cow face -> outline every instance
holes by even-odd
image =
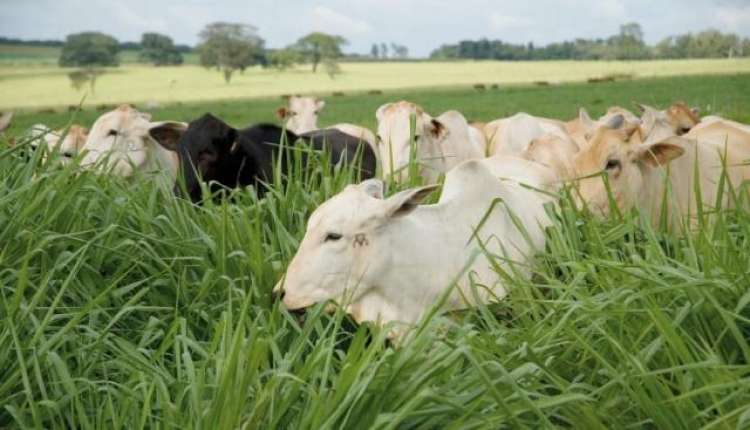
[[[425,113],[422,108],[412,103],[401,101],[401,102],[383,105],[377,111],[376,116],[378,123],[377,135],[379,156],[383,166],[384,175],[398,181],[406,180],[408,176],[408,167],[412,154],[412,145],[415,145],[414,150],[416,161],[420,166],[420,175],[430,182],[435,182],[440,172],[444,171],[444,162],[440,144],[448,135],[448,131],[444,124]],[[416,120],[412,138],[412,117]]]
[[[138,111],[128,105],[123,105],[118,108],[101,116],[93,125],[83,148],[87,152],[80,164],[85,167],[97,167],[122,177],[131,177],[135,171],[144,171],[151,167],[158,168],[157,159],[159,155],[158,143],[169,144],[165,142],[157,142],[150,132],[159,129],[161,133],[154,133],[161,139],[174,139],[186,125],[182,123],[170,122],[150,122],[151,116]],[[163,130],[172,130],[171,134]]]
[[[223,180],[222,176],[230,169],[225,165],[234,158],[234,154],[238,149],[236,144],[238,135],[236,130],[212,115],[207,113],[200,118],[191,122],[178,139],[170,139],[160,138],[159,134],[168,131],[158,128],[152,130],[152,136],[167,148],[178,153],[180,160],[180,168],[186,191],[193,201],[199,201],[201,197],[201,181]],[[175,188],[176,193],[181,194],[181,185],[179,181]],[[233,169],[235,174],[237,169]]]
[[[674,131],[677,135],[682,135],[688,132],[700,122],[699,111],[697,108],[690,108],[683,102],[676,102],[666,110],[666,114],[669,122],[672,126]]]
[[[277,115],[281,120],[286,121],[286,128],[294,133],[301,134],[318,129],[317,122],[319,114],[325,105],[325,101],[310,97],[303,97],[293,96],[289,98],[287,107],[282,107],[277,110]]]
[[[606,217],[610,212],[610,204],[608,187],[614,201],[620,211],[627,211],[637,203],[639,194],[643,192],[644,180],[647,170],[657,168],[682,155],[684,151],[678,142],[671,140],[676,138],[668,138],[657,143],[642,143],[630,141],[637,128],[627,126],[617,129],[606,126],[600,128],[574,158],[575,189],[574,194],[578,203],[587,205],[595,214]]]
[[[397,218],[406,216],[417,207],[418,203],[433,190],[434,186],[406,190],[383,200],[384,183],[374,178],[357,185],[352,185],[320,206],[309,219],[306,233],[295,256],[291,262],[284,278],[275,289],[284,291],[284,305],[290,309],[304,308],[320,302],[331,300],[346,307],[352,313],[357,301],[378,286],[378,280],[391,265],[393,253],[390,247],[389,235],[393,234],[393,221]]]

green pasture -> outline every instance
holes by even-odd
[[[341,312],[326,314],[321,304],[300,315],[284,311],[270,291],[295,252],[310,212],[353,180],[346,169],[331,175],[314,175],[321,163],[310,162],[260,200],[249,190],[239,190],[231,200],[196,206],[156,187],[147,177],[126,181],[41,163],[43,153],[30,153],[21,139],[12,149],[7,142],[36,121],[59,127],[73,120],[89,125],[101,112],[86,106],[82,112],[19,112],[16,125],[0,141],[0,345],[0,428],[205,429],[745,429],[750,427],[750,213],[738,208],[711,214],[713,222],[685,236],[656,231],[635,211],[601,221],[573,210],[564,197],[528,281],[508,272],[509,296],[500,303],[452,314],[430,313],[399,348],[385,341],[385,329],[355,324]],[[662,106],[679,99],[734,119],[750,123],[750,75],[734,70],[728,74],[650,78],[595,84],[570,83],[557,86],[505,86],[480,92],[467,86],[437,89],[390,89],[379,80],[383,95],[359,91],[327,99],[322,124],[346,121],[374,125],[374,109],[383,102],[404,98],[423,104],[431,113],[456,108],[472,119],[485,120],[521,111],[562,118],[572,117],[580,105],[599,115],[610,105],[630,106],[633,100]],[[208,101],[207,95],[198,101],[171,103],[152,110],[156,119],[188,120],[208,110],[238,126],[271,119],[279,98]],[[747,188],[738,184],[738,199],[747,204]],[[462,82],[488,81],[477,76]]]
[[[581,82],[593,78],[616,77],[621,79],[689,75],[750,73],[750,59],[726,59],[722,60],[687,60],[624,62],[589,61],[507,62],[486,61],[476,62],[342,63],[341,68],[343,73],[332,79],[322,72],[314,74],[305,66],[282,72],[271,69],[251,68],[242,73],[236,73],[230,84],[225,83],[221,73],[196,66],[162,67],[126,64],[118,68],[107,69],[96,81],[93,91],[87,85],[78,90],[74,88],[68,75],[75,70],[46,66],[0,66],[0,110],[37,109],[47,107],[65,107],[82,103],[92,106],[105,104],[134,103],[166,104],[179,102],[196,103],[212,100],[224,100],[258,98],[299,93],[313,93],[327,95],[337,92],[350,93],[371,90],[390,91],[410,88],[469,87],[479,84],[491,89],[493,85],[505,86],[536,83],[551,86],[569,82]]]

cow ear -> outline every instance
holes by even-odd
[[[284,120],[288,118],[289,114],[289,110],[285,107],[281,107],[276,110],[276,114],[277,116],[280,120]]]
[[[378,179],[368,179],[360,183],[358,187],[366,194],[374,198],[379,199],[383,199],[384,196],[385,186],[384,182]]]
[[[436,119],[432,118],[428,124],[428,130],[431,135],[436,139],[441,140],[445,138],[448,134],[448,130],[443,123]]]
[[[0,133],[4,132],[10,125],[12,121],[13,116],[13,112],[7,112],[0,116]]]
[[[387,205],[386,216],[390,218],[404,216],[410,213],[417,208],[420,202],[440,186],[435,184],[402,191],[392,196],[386,200]]]
[[[690,107],[690,112],[696,116],[700,117],[700,108],[696,107],[692,107],[691,109]]]
[[[652,167],[657,167],[665,165],[671,161],[683,155],[685,151],[683,147],[687,139],[676,137],[671,137],[660,142],[647,145],[642,145],[638,150],[637,156],[640,161]]]
[[[591,118],[587,110],[583,107],[579,107],[579,121],[586,130],[591,130],[595,128],[596,124]]]
[[[608,128],[614,130],[620,129],[623,125],[625,121],[624,120],[624,116],[621,114],[617,114],[610,118],[608,122],[604,126]]]
[[[166,121],[162,122],[152,123],[149,129],[149,135],[163,147],[172,151],[177,151],[178,147],[178,143],[188,126],[186,123],[170,121]]]

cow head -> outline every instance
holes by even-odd
[[[557,134],[547,134],[531,141],[527,148],[522,154],[523,158],[540,163],[549,167],[562,179],[571,179],[573,175],[573,161],[576,154],[579,150],[578,145],[570,138],[564,138]]]
[[[158,133],[167,133],[171,131],[158,128],[151,131],[152,137],[168,149],[178,153],[180,161],[180,171],[184,182],[185,190],[193,201],[199,201],[201,197],[201,181],[208,182],[219,179],[223,173],[224,166],[237,150],[238,131],[221,120],[206,112],[202,117],[189,123],[185,131],[175,138],[168,138],[160,137]],[[181,185],[179,181],[175,188],[176,193],[181,194]]]
[[[684,153],[677,137],[669,137],[657,143],[644,143],[631,139],[637,128],[633,126],[623,126],[624,118],[617,115],[607,124],[599,128],[593,136],[574,158],[575,195],[579,203],[584,202],[595,214],[607,216],[610,210],[609,197],[606,183],[619,210],[626,211],[633,207],[638,201],[639,194],[643,193],[644,179],[647,170],[657,168],[666,164]]]
[[[682,135],[688,132],[700,122],[699,111],[697,108],[690,108],[683,102],[676,102],[669,107],[666,112],[667,117],[674,130],[677,135]]]
[[[449,132],[445,125],[424,112],[422,108],[415,104],[404,101],[381,106],[376,113],[378,123],[377,134],[379,155],[383,166],[383,170],[386,177],[392,176],[396,181],[405,180],[407,176],[407,167],[409,163],[413,144],[415,144],[416,160],[420,165],[420,175],[430,182],[435,182],[440,172],[445,170],[442,165],[444,161],[440,143],[447,137]],[[415,127],[413,131],[414,141],[412,143],[411,117],[416,119]]]
[[[420,201],[436,187],[430,186],[406,190],[384,199],[384,183],[376,179],[369,179],[357,185],[352,185],[320,206],[309,219],[306,232],[297,253],[291,262],[284,278],[277,286],[275,290],[284,290],[284,305],[290,309],[304,308],[320,302],[331,300],[343,306],[359,321],[366,319],[360,300],[377,290],[378,296],[388,296],[386,292],[390,285],[382,285],[383,276],[392,265],[393,251],[390,247],[390,239],[396,224],[395,220],[406,216],[416,208]]]
[[[68,164],[74,158],[75,158],[82,149],[87,139],[88,133],[88,129],[76,124],[70,126],[67,130],[63,129],[57,131],[53,131],[41,125],[34,126],[33,133],[37,133],[38,137],[42,137],[49,151],[58,151],[61,157],[59,161],[63,164]],[[36,148],[39,138],[32,143],[32,147]]]
[[[285,124],[287,129],[297,134],[305,133],[318,129],[317,122],[320,111],[325,107],[325,101],[312,97],[291,96],[288,100],[288,106],[277,109],[277,115]]]
[[[92,127],[83,149],[86,153],[81,163],[84,167],[98,167],[122,177],[130,177],[137,171],[145,170],[150,166],[157,168],[157,159],[161,150],[157,144],[169,145],[168,140],[175,140],[186,126],[183,122],[151,122],[150,114],[142,113],[128,105],[123,105],[118,108],[99,117]]]

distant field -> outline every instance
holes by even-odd
[[[529,85],[479,91],[467,87],[459,88],[398,89],[386,90],[382,94],[350,93],[342,97],[324,97],[327,103],[320,120],[320,126],[341,122],[357,123],[373,128],[375,124],[374,111],[383,103],[403,99],[410,100],[420,104],[429,112],[435,114],[451,109],[458,109],[471,119],[485,121],[523,111],[539,115],[564,119],[573,118],[579,106],[584,106],[594,115],[601,115],[609,106],[618,105],[632,108],[634,101],[663,107],[676,100],[684,100],[692,106],[698,106],[705,115],[713,113],[750,123],[750,74],[716,76],[685,76],[631,80],[597,84],[571,83],[549,88]],[[277,121],[273,112],[284,103],[278,96],[254,99],[205,101],[167,104],[157,108],[150,108],[142,104],[136,105],[141,109],[151,112],[156,120],[172,120],[189,121],[206,112],[212,112],[237,127],[243,127],[251,123],[270,121]],[[42,112],[19,112],[11,132],[20,132],[35,123],[44,123],[56,128],[62,127],[70,121],[91,125],[102,112],[98,109],[87,107],[81,112],[69,113],[64,109]]]
[[[343,73],[332,80],[324,73],[312,74],[306,66],[282,73],[255,68],[236,75],[230,84],[225,83],[220,73],[195,66],[169,67],[156,67],[128,64],[98,78],[94,93],[73,90],[67,75],[71,70],[53,67],[25,66],[0,67],[0,110],[15,109],[31,109],[55,106],[77,105],[82,99],[86,105],[111,104],[126,102],[139,103],[150,101],[165,103],[266,97],[289,93],[307,93],[330,94],[335,91],[349,92],[373,89],[388,90],[421,87],[471,86],[475,84],[490,84],[508,85],[541,82],[552,84],[580,81],[610,75],[629,75],[637,78],[681,75],[750,73],[750,59],[733,59],[729,60],[686,60],[639,62],[437,62],[411,63],[342,63]]]

